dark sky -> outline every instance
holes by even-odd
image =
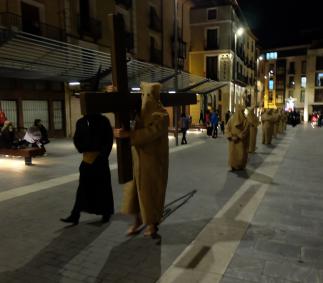
[[[237,0],[251,28],[260,41],[259,43],[265,48],[275,47],[293,44],[298,44],[305,43],[310,38],[323,38],[323,13],[319,4],[322,0],[307,0],[303,1],[279,0]]]

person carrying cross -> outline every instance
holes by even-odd
[[[160,103],[160,84],[156,83],[142,83],[142,104],[140,116],[137,117],[134,129],[129,131],[122,129],[115,129],[114,134],[116,138],[130,138],[132,146],[133,174],[133,180],[126,184],[124,190],[124,196],[122,208],[122,213],[135,215],[135,222],[128,230],[127,235],[133,235],[138,233],[142,224],[148,225],[143,235],[153,237],[157,234],[158,228],[162,218],[164,206],[168,175],[169,157],[168,132],[169,120],[169,115]]]

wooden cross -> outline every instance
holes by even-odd
[[[93,113],[115,113],[115,127],[130,130],[130,115],[137,109],[141,109],[141,94],[134,94],[129,92],[128,87],[128,82],[126,58],[125,35],[124,26],[122,16],[118,15],[109,15],[109,23],[112,28],[112,75],[113,85],[116,91],[111,93],[95,92],[84,92],[80,94],[81,104],[81,112],[83,115]],[[132,180],[132,160],[130,139],[116,139],[117,147],[117,156],[119,183],[122,184]],[[161,93],[161,101],[164,106],[174,106],[196,104],[197,102],[196,95],[192,93],[175,93],[175,94]]]

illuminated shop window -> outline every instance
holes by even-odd
[[[266,59],[269,60],[273,60],[277,59],[277,52],[268,52],[270,53],[266,53]]]

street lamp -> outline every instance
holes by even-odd
[[[237,38],[243,35],[244,31],[244,28],[240,27],[236,30],[236,31],[234,35],[234,58],[233,62],[234,78],[234,103],[235,105],[236,99],[236,86],[237,72],[236,63],[237,61],[236,56]],[[232,108],[232,103],[230,100],[231,110],[230,108],[231,112],[234,108],[234,106]]]

